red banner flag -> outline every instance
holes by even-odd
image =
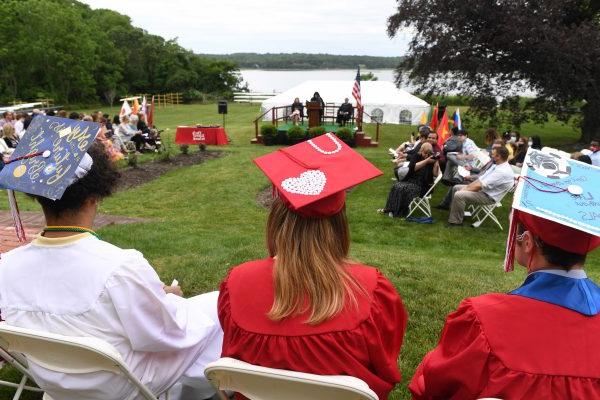
[[[445,109],[443,115],[436,132],[437,132],[438,136],[438,145],[442,148],[444,143],[448,138],[450,136],[449,123],[447,113],[447,109]]]

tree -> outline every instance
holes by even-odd
[[[600,138],[600,22],[600,1],[593,0],[398,0],[397,12],[388,19],[388,34],[393,38],[403,27],[411,28],[415,34],[409,45],[409,54],[398,67],[397,84],[408,78],[422,91],[434,92],[442,88],[457,88],[464,94],[475,96],[474,111],[493,116],[497,105],[494,96],[514,97],[516,88],[531,87],[537,94],[537,98],[523,103],[519,122],[524,117],[539,122],[546,121],[550,112],[563,122],[571,120],[575,114],[581,113],[581,142]],[[512,98],[507,104],[509,108],[515,104]]]
[[[369,72],[365,74],[361,74],[360,77],[361,81],[377,81],[378,79],[378,77],[371,72]]]

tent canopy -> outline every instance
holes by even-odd
[[[374,117],[381,117],[382,123],[418,125],[423,112],[427,115],[431,106],[426,102],[395,86],[391,81],[362,81],[361,86],[362,102],[365,112]],[[351,96],[354,81],[325,81],[311,80],[294,87],[278,95],[265,100],[261,106],[262,112],[266,112],[272,108],[291,105],[297,96],[303,104],[312,98],[314,92],[318,92],[326,103],[342,104],[345,98],[349,99],[352,104],[356,105],[355,99]],[[268,112],[264,118],[268,120],[272,117]],[[365,122],[370,122],[366,115]]]

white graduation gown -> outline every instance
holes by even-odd
[[[11,325],[73,336],[91,336],[103,339],[115,347],[134,374],[155,393],[163,392],[184,375],[187,383],[192,385],[195,377],[202,386],[204,364],[219,358],[222,344],[222,332],[217,315],[217,291],[187,299],[165,293],[159,277],[139,251],[121,249],[86,233],[62,238],[37,237],[32,243],[3,254],[0,260],[0,311],[3,319]],[[63,400],[112,399],[135,399],[139,396],[122,377],[106,372],[78,374],[58,374],[32,364],[31,369],[38,384],[54,398]]]

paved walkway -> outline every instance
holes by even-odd
[[[10,211],[0,211],[0,254],[25,244],[18,241],[16,235],[12,217]],[[27,242],[31,241],[40,231],[45,225],[43,214],[39,212],[20,212],[27,239]],[[98,214],[95,219],[93,227],[98,228],[112,224],[118,224],[142,222],[145,219],[118,216],[103,214]]]

